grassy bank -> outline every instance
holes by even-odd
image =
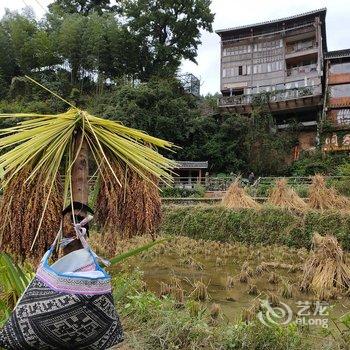
[[[336,236],[346,250],[350,250],[350,215],[334,211],[325,212],[313,211],[294,213],[283,209],[266,207],[260,210],[246,209],[236,211],[218,206],[174,206],[165,208],[161,230],[166,234],[179,235],[185,235],[194,238],[223,241],[224,242],[237,241],[249,244],[281,244],[297,248],[310,247],[312,234],[316,231],[320,234],[332,234]]]
[[[252,350],[263,349],[286,350],[309,349],[310,347],[303,336],[303,331],[294,324],[285,327],[278,325],[267,327],[255,319],[248,323],[237,320],[237,323],[230,324],[220,315],[213,317],[210,311],[202,304],[192,300],[186,301],[183,305],[179,305],[175,300],[170,297],[160,298],[153,293],[145,290],[140,273],[136,272],[132,274],[120,274],[114,278],[114,294],[117,308],[121,316],[125,331],[127,344],[134,350],[173,350],[177,349],[188,350],[202,349],[211,350]],[[237,315],[238,320],[241,315]]]

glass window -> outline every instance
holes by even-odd
[[[350,109],[339,109],[341,110],[337,110],[336,115],[336,119],[338,124],[350,124]]]
[[[333,73],[350,73],[350,62],[345,62],[347,63],[333,64],[330,67],[330,72]]]
[[[350,97],[350,84],[343,84],[341,85],[337,85],[331,86],[331,96],[334,97]]]

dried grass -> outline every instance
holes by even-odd
[[[269,204],[292,210],[306,210],[307,206],[303,199],[299,197],[299,195],[291,188],[287,184],[286,179],[280,179],[275,182],[275,187],[271,189],[267,202]]]
[[[259,209],[261,206],[250,196],[246,193],[245,189],[240,186],[240,178],[238,177],[230,186],[224,196],[223,196],[221,204],[227,208],[233,209],[250,208]]]
[[[341,195],[333,188],[327,188],[324,177],[320,175],[315,175],[312,180],[309,190],[309,199],[308,203],[309,207],[316,209],[325,210],[333,209],[344,210],[348,211],[350,207],[350,200],[346,197]]]
[[[109,239],[108,245],[112,248],[114,248],[118,239],[128,239],[134,236],[151,234],[150,235],[154,236],[159,226],[161,219],[161,200],[158,188],[152,183],[141,178],[136,172],[113,161],[113,168],[117,176],[123,187],[120,186],[112,173],[103,166],[99,190],[96,201],[95,216],[96,221],[101,227],[104,233]],[[155,182],[156,179],[150,176]]]
[[[37,231],[45,205],[49,191],[50,183],[44,185],[44,177],[37,176],[30,182],[25,182],[30,173],[29,169],[21,171],[13,177],[5,189],[3,195],[0,206],[0,215],[1,219],[0,232],[0,250],[13,254],[16,259],[27,260],[37,263],[53,242],[56,235],[59,229],[63,204],[63,189],[59,179],[54,184],[44,216],[37,240],[32,251],[30,249]]]
[[[321,300],[328,300],[340,294],[349,290],[350,286],[350,268],[346,261],[343,251],[336,238],[330,235],[324,236],[315,233],[313,237],[313,251],[308,259],[305,263],[303,270],[303,276],[300,288],[303,292],[312,291]]]

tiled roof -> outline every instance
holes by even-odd
[[[325,54],[325,59],[330,59],[345,58],[349,57],[350,59],[350,49],[344,49],[340,50],[330,51]]]
[[[207,169],[208,167],[208,161],[177,161],[177,169]]]
[[[225,32],[238,30],[247,28],[260,26],[272,24],[276,23],[300,18],[305,16],[314,15],[321,13],[326,13],[326,8],[321,8],[323,9],[319,9],[291,16],[279,19],[262,22],[253,24],[246,25],[235,27],[224,29],[216,30],[216,33],[221,34],[219,33]]]

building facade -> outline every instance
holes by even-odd
[[[327,52],[325,56],[325,86],[324,101],[323,126],[325,130],[325,137],[323,141],[323,148],[325,152],[329,152],[350,151],[350,49],[340,50]]]
[[[270,112],[274,115],[278,130],[287,128],[291,120],[296,120],[302,128],[300,135],[300,144],[303,149],[315,147],[317,126],[322,114],[324,106],[324,60],[327,50],[325,17],[326,8],[277,20],[233,28],[218,30],[217,34],[221,37],[221,53],[220,86],[222,95],[218,102],[220,110],[249,115],[258,97],[264,95],[264,102]]]

